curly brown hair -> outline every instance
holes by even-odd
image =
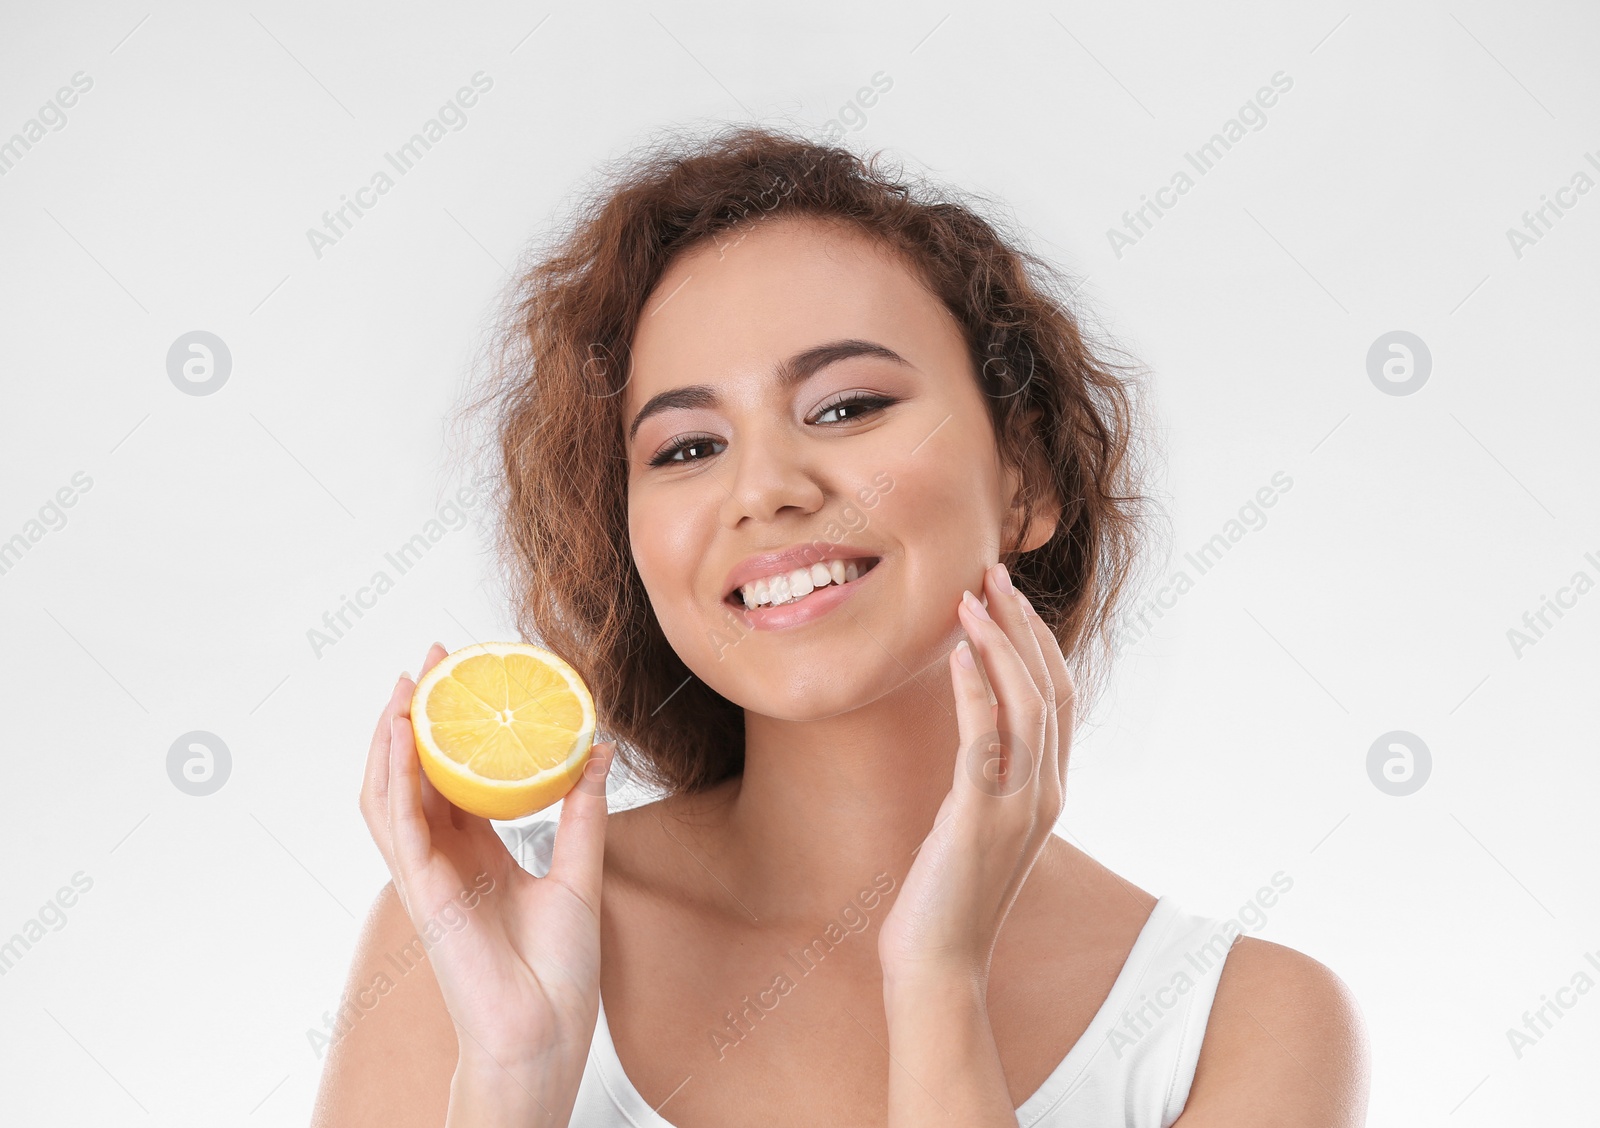
[[[1064,274],[1032,252],[972,196],[885,168],[885,159],[764,127],[731,125],[702,136],[678,129],[600,171],[600,183],[581,195],[578,213],[525,255],[490,343],[490,375],[466,414],[491,411],[496,546],[519,632],[568,659],[594,693],[599,736],[616,741],[618,761],[635,777],[670,794],[699,792],[743,771],[744,709],[696,679],[665,638],[634,565],[628,539],[628,472],[621,412],[633,334],[648,296],[676,256],[708,239],[731,238],[769,217],[802,216],[844,223],[897,252],[954,314],[964,333],[1001,455],[1023,472],[1023,530],[1043,499],[1061,511],[1054,535],[1034,551],[1002,553],[1015,581],[1059,639],[1072,667],[1080,715],[1102,681],[1101,657],[1114,655],[1114,618],[1142,555],[1145,528],[1136,368],[1107,362],[1108,346],[1090,347],[1065,299],[1072,291]]]

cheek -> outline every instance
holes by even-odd
[[[630,549],[634,564],[646,592],[659,618],[670,602],[666,594],[679,588],[682,553],[676,543],[678,530],[671,523],[661,519],[660,510],[646,502],[635,506],[630,502],[629,533]]]
[[[884,472],[889,487],[878,494],[875,507],[860,506],[866,520],[893,529],[893,538],[903,544],[924,578],[943,591],[950,577],[958,576],[956,593],[984,568],[983,560],[998,551],[1000,517],[996,501],[998,487],[994,476],[984,470],[985,460],[958,444],[932,451],[933,442]]]
[[[648,483],[634,486],[628,493],[628,520],[630,543],[635,561],[648,586],[654,586],[654,577],[675,578],[690,570],[704,552],[708,535],[714,534],[717,514],[716,499],[725,495],[710,479],[669,483]]]
[[[679,495],[670,503],[659,498],[629,494],[629,534],[631,555],[650,603],[664,634],[675,648],[693,644],[692,639],[703,632],[704,609],[696,602],[707,577],[701,574],[710,538],[714,537],[716,514],[714,506],[708,511],[699,503]]]
[[[998,551],[994,506],[977,457],[957,457],[955,450],[928,444],[914,454],[883,463],[881,472],[864,477],[865,494],[859,486],[845,515],[838,518],[845,540],[882,547],[893,554],[893,573],[882,588],[884,602],[858,611],[871,638],[863,637],[863,655],[877,655],[883,647],[897,657],[882,673],[894,682],[909,668],[920,668],[950,645],[949,633],[958,629],[957,606],[963,589],[981,584],[986,555]],[[846,522],[853,510],[854,523]]]

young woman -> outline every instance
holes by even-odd
[[[414,681],[399,678],[372,740],[360,808],[392,874],[361,936],[350,988],[378,994],[331,1046],[318,1108],[319,1125],[706,1128],[737,1125],[1346,1126],[1364,1123],[1369,1067],[1359,1012],[1340,979],[1314,960],[1134,887],[1052,832],[1061,814],[1071,737],[1109,649],[1112,622],[1141,545],[1134,398],[1053,297],[1051,268],[948,193],[902,182],[843,150],[755,128],[670,143],[626,167],[521,281],[491,394],[503,472],[502,539],[524,634],[568,658],[593,690],[605,740],[556,821],[493,825],[449,806],[420,773],[406,713]],[[665,797],[608,815],[604,785],[613,755]],[[422,935],[437,938],[412,970],[391,974]]]

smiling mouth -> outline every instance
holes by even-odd
[[[725,597],[725,602],[736,609],[747,612],[802,603],[815,592],[848,585],[858,580],[872,570],[881,561],[880,557],[862,557],[819,564],[764,579],[735,590]]]

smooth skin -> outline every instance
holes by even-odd
[[[678,257],[659,284],[635,337],[624,421],[665,390],[707,384],[711,395],[646,416],[628,445],[630,548],[663,633],[697,677],[747,710],[745,772],[702,796],[675,797],[606,815],[603,756],[563,806],[550,875],[537,879],[519,868],[489,826],[444,803],[417,768],[406,712],[414,682],[401,678],[374,734],[360,806],[392,875],[366,923],[349,982],[363,987],[480,873],[495,883],[477,906],[329,1050],[315,1125],[566,1124],[602,994],[613,1039],[633,1086],[678,1128],[741,1124],[1006,1125],[1080,1036],[1104,999],[1156,901],[1057,835],[1074,721],[1074,691],[1061,650],[996,562],[1013,535],[1027,552],[1054,533],[1054,507],[1021,528],[1017,471],[1002,464],[958,325],[904,264],[857,233],[823,221],[783,219]],[[1345,986],[1324,966],[1293,950],[1245,936],[1225,963],[1182,1128],[1265,1125],[1341,1128],[1364,1123],[1370,1065],[1361,1016]],[[727,572],[750,554],[819,539],[864,547],[882,558],[861,589],[828,615],[787,631],[744,630],[722,599]],[[824,342],[870,340],[899,355],[840,358],[793,385],[773,379],[777,363]],[[788,972],[794,982],[774,1008],[732,1035],[725,1018]],[[805,976],[789,959],[841,918],[852,930]],[[876,907],[841,916],[878,879],[893,889]],[[986,735],[998,729],[1013,737],[995,758]],[[845,406],[852,394],[872,394],[887,403]],[[968,670],[957,644],[966,639],[978,662]]]

